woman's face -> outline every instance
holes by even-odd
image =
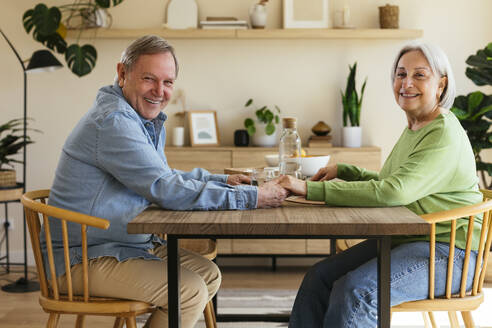
[[[395,98],[400,107],[408,114],[420,115],[430,112],[438,106],[439,100],[446,84],[446,77],[437,76],[433,73],[427,60],[421,51],[416,50],[405,53],[400,59],[396,68],[394,84],[393,85]]]

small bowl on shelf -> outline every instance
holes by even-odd
[[[310,155],[301,157],[301,172],[303,176],[307,177],[311,177],[315,175],[321,168],[327,165],[330,159],[330,155],[320,156],[308,156]]]
[[[279,164],[279,157],[278,153],[276,154],[266,154],[264,157],[265,161],[269,167],[277,167]]]

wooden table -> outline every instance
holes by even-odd
[[[130,222],[127,227],[129,233],[167,233],[168,269],[169,327],[180,327],[179,263],[178,252],[178,238],[261,238],[284,239],[349,238],[373,238],[378,240],[378,327],[390,328],[390,262],[391,236],[402,235],[424,235],[430,233],[430,225],[414,213],[403,207],[369,208],[348,208],[292,204],[278,208],[237,211],[171,211],[151,206]]]

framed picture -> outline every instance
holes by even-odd
[[[190,136],[191,146],[218,146],[220,142],[219,141],[219,137],[216,111],[187,111]]]
[[[329,28],[329,21],[328,0],[283,0],[283,24],[284,28]]]

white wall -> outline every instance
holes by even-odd
[[[252,97],[257,105],[278,105],[285,115],[298,116],[301,136],[305,141],[310,134],[310,128],[320,119],[333,126],[335,143],[340,143],[341,114],[340,89],[344,88],[349,64],[358,61],[358,88],[366,75],[368,79],[362,112],[363,144],[381,146],[385,159],[405,124],[404,115],[394,102],[389,80],[389,70],[394,56],[406,40],[171,40],[177,51],[181,67],[176,87],[186,91],[189,110],[212,109],[217,111],[222,145],[233,145],[233,130],[241,128],[244,118],[254,114],[242,108],[246,100]],[[113,81],[116,63],[122,51],[131,40],[96,40],[90,40],[96,46],[99,56],[95,70],[86,77],[78,78],[66,68],[53,72],[28,76],[28,115],[36,120],[32,126],[42,130],[44,134],[32,134],[35,144],[29,146],[28,173],[28,189],[50,188],[63,142],[75,124],[91,105],[98,88]],[[395,0],[391,3],[400,6],[400,28],[424,29],[424,40],[439,44],[448,55],[457,79],[458,95],[478,89],[464,75],[466,57],[492,40],[492,0],[438,0],[426,1]],[[0,39],[0,123],[22,115],[22,72],[15,56],[4,41]],[[160,27],[165,17],[166,0],[125,0],[121,5],[111,10],[115,28]],[[0,28],[7,34],[24,59],[42,46],[24,32],[21,19],[24,12],[40,0],[9,1],[0,0]],[[207,16],[234,16],[246,20],[248,8],[256,0],[197,0],[201,19]],[[378,28],[378,6],[386,4],[386,0],[346,0],[351,7],[352,23],[360,28]],[[271,0],[268,5],[269,17],[268,28],[281,27],[281,0]],[[11,205],[11,212],[16,221],[15,236],[21,237],[20,205]],[[165,110],[169,115],[168,128],[178,124],[173,114],[181,109],[179,105],[171,105]],[[343,0],[334,0],[330,2],[331,12],[343,5]],[[66,3],[70,0],[45,1],[51,5]],[[14,249],[22,248],[20,243],[14,243]],[[481,88],[485,92],[491,93],[491,88]],[[58,57],[65,64],[64,58]]]

